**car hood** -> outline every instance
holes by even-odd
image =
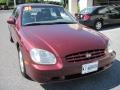
[[[83,51],[98,49],[105,49],[107,45],[107,39],[104,39],[102,35],[99,33],[93,30],[86,28],[81,25],[77,24],[62,24],[58,25],[48,25],[24,26],[22,29],[22,30],[26,37],[26,39],[31,42],[34,48],[46,49],[51,52],[60,57],[64,57],[64,56],[69,54],[78,52]]]

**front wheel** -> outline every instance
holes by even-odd
[[[26,73],[25,65],[22,52],[19,47],[18,50],[18,56],[19,60],[20,70],[23,76],[28,79],[31,80],[31,79]]]
[[[96,21],[94,25],[94,28],[99,31],[100,30],[102,29],[103,25],[102,21]]]

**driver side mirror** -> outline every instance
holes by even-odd
[[[13,17],[9,17],[9,19],[7,21],[8,24],[13,24],[14,26],[15,22],[15,19]]]

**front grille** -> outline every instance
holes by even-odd
[[[70,54],[66,56],[65,55],[65,60],[68,62],[76,62],[88,60],[95,59],[97,59],[104,56],[105,54],[105,49],[96,49],[94,50],[83,51],[76,53]]]

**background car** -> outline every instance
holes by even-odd
[[[0,10],[9,10],[9,7],[6,5],[0,5]]]
[[[97,30],[98,30],[102,29],[103,25],[110,24],[116,24],[120,23],[120,6],[94,6],[90,7],[83,9],[80,13],[79,19],[80,23],[90,26],[91,26]]]
[[[11,42],[14,42],[17,48],[18,52],[20,67],[21,72],[23,76],[39,82],[44,83],[55,81],[65,80],[75,78],[71,76],[73,76],[77,77],[84,76],[101,71],[102,71],[110,67],[116,55],[114,51],[111,47],[110,40],[105,36],[99,32],[96,31],[86,27],[85,26],[78,23],[75,19],[69,12],[65,11],[63,7],[55,5],[47,4],[22,4],[24,5],[20,5],[15,9],[10,17],[7,22],[8,22],[10,34],[10,38]]]
[[[9,10],[9,7],[6,5],[4,5],[3,8],[3,10]]]
[[[2,6],[0,4],[0,10],[2,10]]]

